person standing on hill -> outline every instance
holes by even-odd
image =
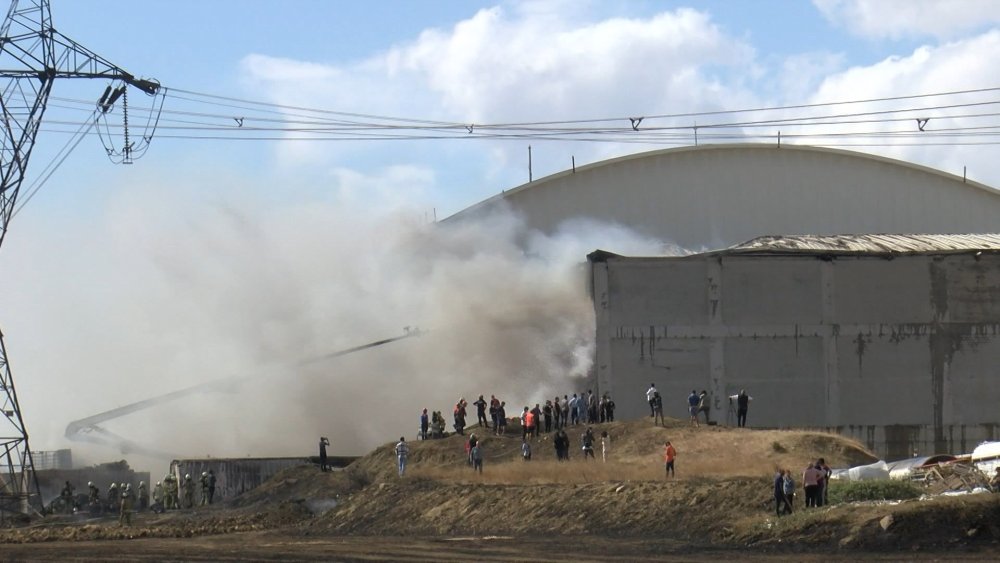
[[[569,425],[570,413],[570,401],[568,395],[564,395],[563,399],[560,404],[561,414],[561,428],[565,428]]]
[[[557,460],[561,461],[569,459],[569,439],[564,428],[562,428],[555,433],[554,444],[557,456]]]
[[[665,472],[667,477],[671,478],[675,476],[675,459],[677,454],[676,450],[672,445],[670,441],[665,441],[664,450]]]
[[[479,442],[478,438],[475,433],[471,433],[470,436],[465,445],[465,451],[467,458],[467,462],[469,466],[473,466],[473,461],[471,453],[474,448]]]
[[[607,463],[607,456],[610,449],[610,436],[606,430],[602,431],[601,440],[602,454],[602,458],[603,462]]]
[[[401,436],[399,441],[395,446],[394,451],[397,458],[398,473],[399,477],[403,477],[406,467],[409,451],[409,447],[405,441],[405,437]]]
[[[544,423],[544,433],[550,433],[552,429],[553,413],[553,406],[551,400],[547,400],[542,410]]]
[[[776,515],[780,517],[785,511],[786,504],[784,490],[784,469],[779,469],[774,477],[773,488],[776,510]]]
[[[507,423],[506,413],[505,408],[505,402],[501,401],[498,410],[498,425],[499,423],[497,434],[500,435],[504,435],[506,431]]]
[[[663,411],[662,399],[659,393],[660,392],[656,392],[652,400],[651,404],[653,409],[654,417],[654,426],[659,425],[665,426]]]
[[[786,468],[783,481],[783,489],[787,506],[787,510],[788,514],[792,514],[795,494],[795,483],[792,476],[792,472]]]
[[[606,394],[607,404],[606,402],[607,418],[607,422],[614,422],[614,416],[615,404],[613,400],[608,393]]]
[[[428,411],[425,407],[422,411],[420,418],[420,434],[421,440],[428,440],[429,421]]]
[[[457,433],[464,436],[464,429],[466,425],[466,420],[467,414],[466,407],[467,403],[464,398],[461,398],[456,404],[453,410],[454,418],[454,427]]]
[[[700,413],[703,412],[705,416],[706,425],[710,425],[710,402],[708,396],[707,390],[702,390],[699,396],[698,412]]]
[[[598,421],[598,408],[597,397],[592,390],[588,390],[587,404],[588,420],[588,424],[596,424]]]
[[[483,427],[490,428],[486,417],[486,411],[487,403],[481,394],[473,404],[477,407],[477,419],[479,427]]]
[[[321,437],[319,441],[319,449],[320,467],[322,472],[326,472],[328,469],[328,460],[326,447],[330,445],[330,443],[327,437]]]
[[[541,429],[542,415],[542,411],[538,402],[531,411],[531,413],[533,416],[533,425],[530,430],[533,432],[533,436],[537,438],[539,436]]]
[[[688,409],[691,423],[694,427],[698,427],[698,413],[700,402],[700,398],[695,390],[692,391],[688,398]]]
[[[651,411],[651,417],[655,417],[655,411],[654,407],[653,400],[658,394],[657,390],[654,383],[651,383],[649,389],[647,389],[646,394],[647,401],[649,404]]]
[[[473,463],[473,467],[474,471],[478,471],[481,475],[483,470],[483,459],[484,455],[483,448],[481,443],[477,442],[476,446],[472,449],[471,454]]]
[[[589,457],[595,460],[594,447],[595,438],[592,429],[589,426],[581,437],[583,454],[584,454],[584,461]]]
[[[821,477],[821,472],[817,470],[814,464],[810,463],[805,470],[803,474],[803,478],[805,502],[805,507],[816,507],[816,493],[819,486],[819,481]]]
[[[491,395],[491,399],[489,403],[489,412],[491,420],[493,424],[494,434],[496,432],[498,425],[497,411],[501,402],[494,396],[496,395]]]
[[[741,389],[738,394],[729,396],[730,401],[736,401],[737,409],[738,427],[745,427],[749,402],[753,400],[747,393],[745,389]]]
[[[817,501],[816,506],[825,506],[828,502],[828,496],[827,491],[829,483],[829,479],[832,474],[832,471],[826,463],[824,458],[819,458],[816,464],[816,469],[820,472],[819,485],[817,492]]]

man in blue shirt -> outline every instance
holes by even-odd
[[[691,423],[692,421],[693,426],[698,427],[699,425],[697,418],[698,413],[701,400],[696,390],[692,390],[692,391],[688,398],[688,407]]]

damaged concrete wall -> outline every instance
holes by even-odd
[[[600,390],[613,392],[622,417],[649,416],[643,394],[651,381],[662,391],[667,415],[685,417],[686,398],[692,389],[709,391],[715,419],[734,418],[728,397],[745,387],[753,398],[748,417],[750,426],[830,428],[855,437],[889,460],[919,454],[970,452],[980,441],[998,438],[1000,387],[1000,259],[998,254],[903,255],[890,259],[873,255],[818,256],[705,254],[680,258],[610,258],[592,263],[593,292],[597,321],[597,377]]]
[[[307,457],[300,458],[254,458],[232,459],[219,458],[174,460],[171,464],[170,470],[181,484],[185,475],[190,474],[195,483],[195,503],[200,502],[201,494],[200,478],[202,473],[213,469],[216,477],[215,501],[227,500],[258,486],[275,474],[286,468],[311,463]]]
[[[190,474],[196,483],[195,501],[200,503],[201,493],[200,477],[203,472],[214,471],[216,479],[215,501],[226,500],[257,487],[277,473],[287,468],[302,465],[316,465],[318,472],[319,457],[300,457],[298,458],[216,458],[175,460],[171,463],[170,470],[181,483],[185,474]],[[329,456],[327,464],[335,469],[344,468],[357,458],[353,456]],[[155,480],[163,480],[158,475]]]
[[[120,461],[101,464],[89,467],[72,469],[45,469],[36,471],[43,502],[46,506],[52,501],[59,497],[67,480],[75,487],[76,494],[88,494],[87,483],[92,481],[99,488],[102,500],[107,497],[107,491],[112,483],[124,483],[131,484],[134,490],[140,482],[150,483],[150,472],[135,472],[124,459]]]

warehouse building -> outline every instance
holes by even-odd
[[[446,221],[471,218],[499,207],[519,213],[528,228],[553,234],[570,221],[582,219],[626,226],[646,237],[693,251],[705,251],[729,247],[763,235],[832,235],[848,233],[996,233],[1000,219],[1000,191],[959,176],[901,161],[856,152],[803,146],[766,144],[734,144],[678,148],[642,153],[592,164],[549,176],[504,192],[460,212]]]
[[[996,425],[1000,423],[1000,339],[1000,235],[994,235],[1000,228],[1000,192],[963,176],[865,153],[794,145],[736,144],[687,147],[636,154],[572,169],[503,192],[447,219],[468,221],[498,209],[515,212],[529,229],[553,234],[575,220],[620,225],[692,255],[681,257],[630,258],[600,251],[590,254],[591,288],[596,314],[596,376],[598,387],[614,394],[621,416],[648,416],[642,398],[651,381],[666,393],[666,413],[685,417],[686,396],[694,389],[710,391],[713,413],[725,423],[730,407],[727,397],[745,386],[753,397],[749,418],[751,426],[802,426],[834,429],[857,438],[888,458],[971,451],[980,440],[1000,438]],[[937,235],[876,235],[871,233],[941,233]]]
[[[624,257],[601,251],[589,255],[597,334],[596,373],[599,389],[613,393],[623,417],[649,416],[643,395],[651,382],[663,393],[666,414],[685,418],[686,397],[693,390],[708,390],[713,415],[724,423],[733,416],[730,396],[745,388],[752,398],[748,419],[749,426],[829,428],[856,438],[888,459],[935,453],[970,452],[980,441],[1000,438],[1000,373],[1000,234],[980,235],[867,235],[762,237],[725,250],[678,257]]]

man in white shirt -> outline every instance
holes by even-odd
[[[654,404],[654,398],[657,394],[657,390],[654,383],[651,383],[650,388],[646,391],[647,401],[649,403],[651,411],[651,417],[653,417],[655,413]]]
[[[404,437],[400,437],[400,441],[395,446],[395,453],[397,457],[398,465],[398,473],[401,478],[405,471],[409,449]]]

